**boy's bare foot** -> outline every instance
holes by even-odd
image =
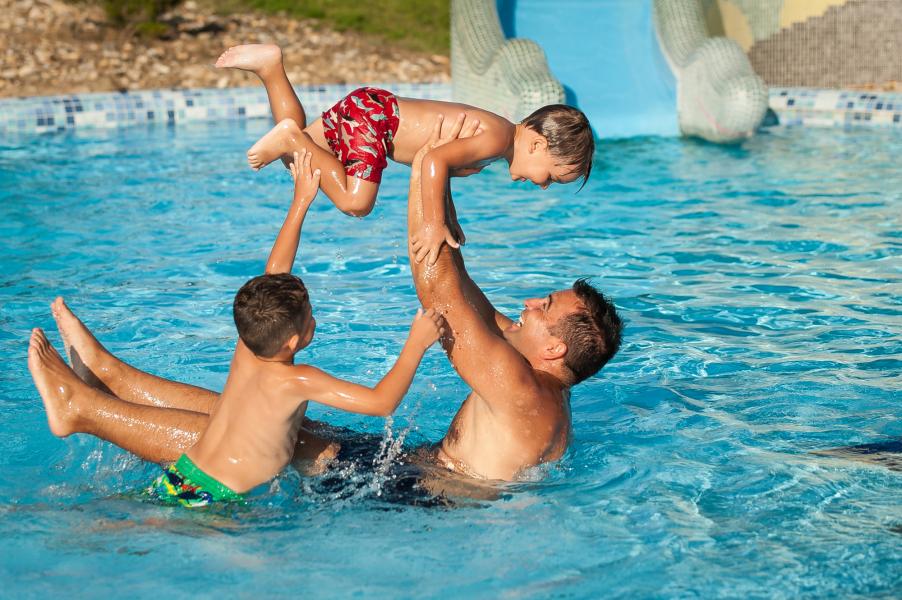
[[[214,65],[218,68],[234,68],[249,71],[259,75],[271,68],[279,66],[282,60],[282,54],[280,48],[273,44],[246,44],[232,47],[225,51],[218,59]]]
[[[292,119],[284,119],[278,123],[247,151],[248,163],[254,170],[258,170],[292,151],[295,147],[302,132],[297,123]]]
[[[55,320],[65,348],[71,366],[74,371],[84,382],[93,387],[109,392],[108,388],[95,374],[101,367],[101,361],[110,354],[69,308],[62,297],[57,297],[51,305],[51,312]]]
[[[51,432],[58,437],[65,437],[75,432],[75,421],[77,417],[77,410],[73,403],[74,387],[84,385],[73,371],[63,361],[58,353],[49,342],[42,330],[37,328],[32,331],[28,354],[28,365],[35,384],[43,400]]]

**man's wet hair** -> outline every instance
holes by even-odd
[[[575,170],[583,179],[582,188],[588,180],[591,171],[595,149],[595,138],[586,115],[576,108],[560,104],[555,104],[539,108],[522,121],[523,125],[545,137],[548,143],[548,151],[563,166],[573,165]]]
[[[623,324],[612,301],[606,297],[585,279],[577,279],[573,285],[572,289],[582,305],[580,309],[562,318],[551,328],[550,333],[561,339],[568,349],[563,362],[573,376],[572,386],[579,383],[598,372],[616,353],[620,347]]]
[[[233,305],[233,315],[240,339],[257,356],[268,358],[276,354],[291,336],[302,333],[310,316],[308,309],[310,305],[307,289],[300,278],[289,273],[267,274],[255,277],[246,282],[236,294]]]

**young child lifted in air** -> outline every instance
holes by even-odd
[[[275,45],[253,44],[231,47],[216,61],[216,67],[241,69],[255,73],[265,85],[276,126],[248,150],[248,162],[255,170],[303,148],[313,153],[312,165],[323,172],[321,188],[339,209],[354,216],[365,216],[372,210],[387,158],[409,165],[420,148],[426,143],[435,120],[443,115],[457,115],[457,122],[443,123],[442,138],[455,127],[478,128],[476,136],[459,139],[431,151],[422,164],[424,223],[421,231],[411,237],[425,249],[418,261],[427,256],[429,265],[436,261],[442,242],[457,248],[464,241],[447,184],[449,175],[469,176],[497,159],[507,160],[512,180],[529,181],[545,189],[552,183],[568,183],[590,175],[594,151],[594,137],[584,113],[566,105],[552,105],[540,108],[517,125],[488,111],[461,104],[397,97],[387,90],[365,87],[352,92],[308,126],[306,115],[283,69],[281,49]]]
[[[155,481],[149,491],[162,499],[194,507],[224,500],[240,500],[244,493],[276,476],[291,460],[308,401],[314,401],[346,411],[369,415],[390,416],[407,392],[425,351],[443,334],[442,319],[431,309],[417,312],[405,344],[393,367],[373,389],[339,379],[309,365],[294,364],[294,356],[311,342],[316,327],[307,291],[301,279],[290,273],[297,252],[303,220],[319,186],[320,174],[311,170],[311,155],[302,151],[294,154],[290,169],[295,182],[293,201],[266,264],[265,274],[247,281],[235,296],[233,311],[239,338],[223,392],[213,406],[208,425],[197,442]],[[53,395],[76,394],[86,385],[64,364],[40,330],[33,331],[28,364],[47,407],[74,400]]]

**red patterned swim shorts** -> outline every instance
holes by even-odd
[[[366,87],[355,90],[322,115],[324,135],[332,151],[345,167],[346,174],[376,183],[381,182],[381,173],[387,165],[387,158],[392,149],[392,143],[399,124],[399,111],[397,99],[391,92],[377,88]]]

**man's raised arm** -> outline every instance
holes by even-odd
[[[443,339],[443,345],[457,371],[470,387],[488,401],[505,398],[519,389],[534,388],[534,374],[528,363],[503,337],[502,330],[513,322],[498,313],[467,274],[459,249],[453,249],[446,245],[441,246],[436,264],[429,266],[428,261],[416,262],[417,249],[410,242],[408,246],[411,268],[418,295],[423,306],[437,310],[445,319],[450,336]],[[408,232],[416,231],[423,219],[420,197],[419,163],[431,144],[427,144],[416,156],[412,165],[408,204]],[[439,123],[433,133],[431,143],[438,139]],[[455,135],[461,129],[457,125]],[[494,368],[485,368],[490,363]]]
[[[427,260],[420,260],[428,249],[423,245],[408,242],[410,262],[416,290],[423,306],[428,308],[440,303],[447,306],[457,295],[466,300],[466,304],[473,308],[491,330],[496,334],[511,324],[511,320],[497,312],[481,290],[468,275],[459,249],[443,246],[440,259],[430,267]],[[420,229],[424,219],[421,197],[422,191],[421,166],[424,158],[432,148],[455,138],[473,136],[474,130],[461,131],[465,116],[461,114],[448,137],[439,139],[442,121],[437,119],[429,142],[415,155],[411,168],[408,202],[408,236]]]

